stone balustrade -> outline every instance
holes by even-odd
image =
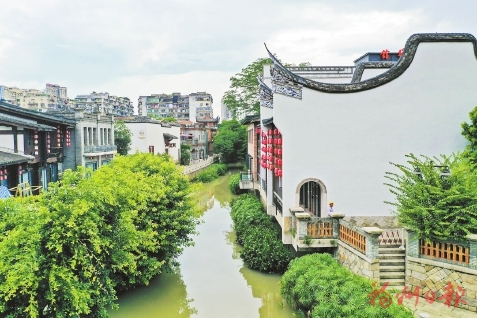
[[[215,155],[212,156],[206,159],[190,165],[184,167],[183,172],[186,175],[188,175],[199,171],[211,165],[216,161],[218,157]]]

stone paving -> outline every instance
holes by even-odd
[[[431,304],[427,303],[423,297],[420,297],[417,305],[415,308],[415,298],[409,299],[403,299],[403,303],[410,309],[414,312],[415,317],[430,318],[458,317],[459,318],[477,318],[477,313],[469,311],[464,309],[458,308],[454,308],[454,306],[448,307],[442,303],[438,302],[435,302]],[[423,313],[429,314],[427,316],[421,314]]]

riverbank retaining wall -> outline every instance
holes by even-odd
[[[451,241],[447,242],[443,242],[433,241],[427,244],[421,240],[416,239],[416,234],[408,229],[408,242],[406,252],[406,286],[408,286],[410,292],[417,293],[422,297],[444,303],[448,302],[450,306],[466,309],[470,311],[477,312],[477,235],[469,235],[468,240],[460,242]]]

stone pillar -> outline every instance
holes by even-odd
[[[407,244],[407,255],[413,257],[419,257],[419,239],[417,239],[417,237],[416,233],[408,229],[406,229],[408,239]]]
[[[305,239],[305,236],[307,236],[307,228],[308,222],[311,218],[310,214],[309,213],[301,212],[297,212],[299,213],[295,213],[295,218],[296,216],[298,223],[297,227],[298,225],[296,236],[300,239]]]
[[[473,269],[477,269],[477,234],[471,234],[467,236],[467,238],[469,241],[470,248],[469,249],[469,255],[470,253],[469,262],[469,268]]]
[[[337,212],[330,212],[329,214],[332,219],[333,237],[335,239],[339,239],[339,221],[345,217],[345,214]]]
[[[366,256],[370,259],[372,260],[377,259],[379,252],[379,236],[382,234],[383,230],[379,228],[375,227],[363,227],[362,230],[367,233],[366,238]]]

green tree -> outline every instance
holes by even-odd
[[[116,291],[147,284],[153,276],[175,266],[175,258],[182,252],[183,248],[192,244],[190,234],[195,232],[198,212],[191,198],[192,186],[168,155],[135,154],[127,157],[119,157],[95,172],[81,167],[76,171],[66,170],[61,183],[51,183],[47,192],[33,198],[0,200],[0,281],[0,312],[2,317],[42,316],[55,317],[107,317],[107,307],[115,307]]]
[[[233,119],[234,120],[224,121],[218,126],[218,132],[214,139],[213,146],[214,144],[214,152],[221,154],[222,159],[225,163],[236,162],[243,160],[245,156],[247,149],[247,132],[246,127],[240,124],[237,120]]]
[[[115,145],[117,146],[117,150],[119,154],[123,155],[127,155],[129,150],[132,142],[131,138],[132,134],[130,130],[129,130],[124,122],[125,121],[116,121],[115,124],[115,129],[114,133]]]
[[[180,147],[180,161],[181,165],[188,165],[190,164],[191,154],[191,146],[187,144],[182,144],[181,142]]]
[[[167,118],[163,118],[163,121],[168,123],[171,122],[175,123],[177,122],[177,118],[173,117],[165,117]]]
[[[160,121],[167,122],[177,122],[177,118],[173,117],[165,117],[165,118],[159,115],[153,114],[148,114],[147,116],[151,118],[156,119]]]
[[[260,58],[255,61],[230,78],[230,85],[229,90],[225,92],[222,101],[224,103],[235,118],[240,114],[247,113],[253,113],[258,114],[260,111],[259,98],[258,94],[259,90],[259,83],[256,77],[263,73],[263,66],[267,64],[271,64],[271,60],[268,58]]]
[[[477,162],[477,105],[469,114],[470,119],[470,123],[465,122],[461,124],[462,130],[462,134],[469,142],[469,144],[464,152],[464,156],[469,157],[475,165]]]
[[[427,240],[438,239],[442,240],[451,239],[459,240],[471,233],[477,233],[477,171],[473,169],[467,157],[455,156],[436,158],[421,156],[422,160],[410,153],[407,160],[408,166],[392,163],[401,173],[386,172],[386,177],[393,182],[386,184],[395,196],[396,202],[385,202],[394,206],[400,223],[416,232],[418,237]]]

